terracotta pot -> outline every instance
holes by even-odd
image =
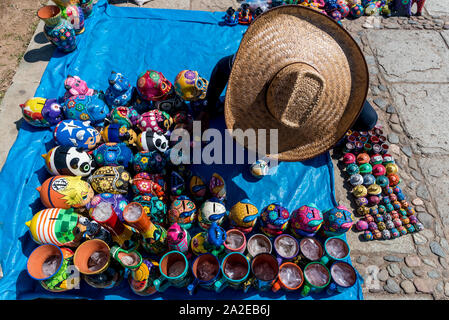
[[[108,245],[103,241],[98,239],[94,239],[83,242],[76,250],[74,257],[74,263],[76,267],[82,274],[89,275],[96,274],[100,273],[104,271],[108,268],[110,261],[110,249]],[[94,263],[89,268],[90,260],[96,252],[103,253],[108,258],[99,265]]]
[[[54,276],[58,272],[62,265],[63,259],[63,255],[61,250],[58,246],[51,244],[43,244],[36,248],[31,254],[28,259],[27,264],[27,269],[28,273],[33,279],[38,280],[45,280],[50,278]],[[46,261],[53,257],[57,258],[58,260],[56,268],[54,272],[50,274],[44,272],[43,266]]]

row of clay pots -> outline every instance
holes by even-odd
[[[83,33],[85,29],[84,24],[85,19],[91,15],[93,8],[93,0],[53,0],[58,5],[48,5],[43,7],[38,10],[37,15],[45,24],[44,29],[44,33],[47,39],[57,47],[61,52],[70,52],[76,49],[76,35]]]

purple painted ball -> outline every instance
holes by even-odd
[[[368,229],[368,224],[367,222],[363,220],[358,220],[360,221],[357,221],[356,225],[356,229],[359,231],[364,231]]]
[[[417,217],[415,215],[411,215],[408,217],[411,224],[416,224],[418,221]]]
[[[372,221],[374,222],[370,222],[368,225],[369,230],[372,231],[377,230],[377,226],[376,222]]]
[[[370,195],[368,198],[368,201],[369,205],[374,206],[379,204],[380,202],[380,198],[378,196],[374,195]]]
[[[340,11],[336,10],[335,10],[331,12],[330,15],[334,20],[339,21],[342,19],[342,15]]]
[[[304,236],[313,236],[319,229],[322,225],[323,221],[323,215],[319,209],[313,204],[304,205],[297,209],[292,212],[291,219],[291,227],[297,235]]]
[[[359,207],[368,205],[369,201],[366,197],[359,197],[361,198],[356,198],[356,203],[358,207],[359,205]]]

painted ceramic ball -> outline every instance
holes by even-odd
[[[373,166],[377,164],[382,164],[383,160],[382,156],[378,154],[373,154],[375,155],[371,156],[370,162]]]
[[[236,228],[246,234],[252,231],[252,230],[255,225],[260,214],[256,206],[247,199],[243,200],[238,202],[230,209],[229,215],[230,225],[234,228]]]
[[[339,7],[339,11],[341,15],[341,17],[342,19],[347,17],[349,15],[350,11],[350,9],[348,5],[342,3],[342,5],[341,3]]]
[[[364,233],[364,239],[368,241],[372,240],[374,239],[373,234],[371,231],[367,230],[365,230]]]
[[[145,212],[150,219],[153,223],[162,224],[162,225],[166,223],[167,208],[165,204],[159,197],[151,195],[138,195],[137,197],[133,198],[133,202],[136,202],[141,204]]]
[[[397,195],[395,194],[391,194],[387,197],[389,197],[390,201],[397,201],[398,199],[397,200]]]
[[[386,224],[383,222],[378,222],[378,223],[377,225],[379,230],[382,231],[386,229]]]
[[[345,233],[350,230],[353,224],[353,216],[349,209],[342,205],[333,208],[323,213],[323,231],[326,236],[338,236]]]
[[[405,200],[405,195],[401,192],[396,194],[397,198],[398,201],[402,201]]]
[[[358,18],[364,15],[364,9],[362,5],[360,4],[356,4],[350,8],[350,15],[354,18]]]
[[[383,214],[387,212],[385,206],[383,205],[378,205],[378,209],[379,213]]]
[[[383,190],[384,194],[388,195],[394,193],[393,188],[392,189],[389,185],[383,188]]]
[[[390,198],[387,196],[383,196],[382,199],[383,204],[390,204],[391,202]]]
[[[343,157],[343,163],[346,165],[350,165],[348,164],[354,163],[356,162],[356,158],[354,154],[350,153],[346,153]]]
[[[391,234],[389,230],[383,230],[382,233],[382,237],[384,240],[388,240],[391,239]]]
[[[376,179],[375,178],[372,174],[365,174],[363,177],[363,185],[368,186],[374,184]]]
[[[373,221],[369,223],[368,226],[369,230],[374,231],[372,230],[376,230],[378,229],[377,224],[377,223]]]
[[[372,174],[377,177],[378,176],[384,176],[386,174],[386,170],[384,166],[381,164],[377,164],[372,167]]]
[[[383,222],[384,218],[383,220],[383,215],[379,214],[376,214],[374,217],[375,222],[380,223],[378,222]]]
[[[394,193],[397,194],[402,193],[402,189],[398,186],[397,185],[392,187]]]
[[[137,153],[134,155],[133,164],[134,171],[138,173],[141,172],[158,173],[165,174],[165,167],[167,163],[167,159],[166,159],[165,155],[157,151],[147,152],[142,151]]]
[[[366,197],[359,197],[361,198],[356,198],[356,201],[355,199],[357,206],[359,206],[360,207],[368,205],[369,201]]]
[[[407,216],[407,211],[404,209],[402,208],[398,210],[399,214],[402,216]]]
[[[410,219],[408,217],[404,216],[403,215],[400,219],[400,220],[402,223],[402,225],[406,225],[410,223]]]
[[[123,216],[123,211],[128,203],[127,199],[124,195],[120,194],[105,193],[101,193],[94,196],[90,202],[86,205],[86,209],[88,209],[91,216],[96,206],[101,202],[106,202],[112,205],[113,209],[119,218],[122,222],[124,221]]]
[[[197,215],[197,211],[195,203],[187,196],[182,195],[178,197],[175,201],[173,201],[168,212],[168,223],[171,225],[177,222],[182,228],[187,229],[191,228],[195,220]]]
[[[397,212],[393,210],[393,212],[392,210],[389,214],[391,215],[392,219],[399,219],[400,217],[400,216]]]
[[[265,160],[261,159],[259,159],[253,163],[250,167],[250,171],[252,175],[253,176],[257,178],[261,178],[267,175],[268,173],[268,164]]]
[[[366,223],[374,222],[374,217],[372,215],[368,214],[366,215],[365,215],[364,219],[368,222]]]
[[[136,87],[137,91],[142,98],[149,101],[160,101],[165,99],[169,95],[172,90],[172,83],[168,80],[165,77],[162,73],[154,70],[148,70],[139,76]]]
[[[391,221],[387,221],[385,222],[387,229],[391,230],[391,229],[395,228],[393,221],[389,220]]]
[[[424,227],[422,223],[420,222],[418,222],[412,225],[414,226],[416,231],[420,231],[424,230]]]
[[[361,153],[357,155],[356,160],[357,164],[359,165],[369,163],[370,159],[369,155],[366,153]]]
[[[339,21],[342,19],[342,15],[340,11],[338,10],[332,10],[334,11],[330,12],[330,15],[334,20]]]
[[[282,233],[286,230],[290,217],[291,216],[288,210],[284,207],[283,207],[278,203],[272,203],[263,209],[260,218],[260,228],[263,232],[269,236],[276,236]]]
[[[396,174],[390,174],[386,176],[388,177],[386,178],[388,178],[390,182],[390,186],[395,186],[401,182],[401,181],[398,175]]]
[[[379,175],[381,176],[376,177],[376,184],[377,184],[383,188],[388,186],[389,185],[389,181],[387,177],[383,175]]]
[[[392,204],[390,203],[385,205],[386,209],[387,212],[391,212],[394,211],[394,208]]]
[[[159,134],[164,134],[168,132],[171,128],[173,124],[173,120],[169,114],[163,111],[162,111],[156,109],[143,113],[137,122],[137,125],[142,132],[146,132],[148,129]]]
[[[385,222],[389,221],[393,221],[391,220],[393,219],[389,213],[386,213],[382,215]]]
[[[404,208],[408,207],[409,205],[409,203],[405,200],[401,200],[403,201],[398,201],[400,205]]]
[[[396,200],[397,201],[393,201],[392,204],[395,210],[397,210],[401,209],[401,204],[400,202]]]
[[[410,223],[414,224],[418,222],[418,220],[416,216],[415,215],[411,215],[407,218],[409,218]]]
[[[360,221],[357,221],[356,225],[356,229],[359,231],[364,231],[368,229],[368,224],[367,222],[363,220],[358,220]]]
[[[400,235],[399,231],[395,228],[392,228],[390,231],[392,238],[398,238]]]
[[[388,165],[387,163],[385,167],[387,175],[390,174],[396,174],[398,171],[398,167],[397,165],[393,163],[389,163]]]
[[[359,167],[356,163],[352,163],[350,164],[346,167],[346,171],[349,175],[353,175],[359,173]]]
[[[93,157],[98,166],[98,167],[107,166],[117,166],[121,165],[126,168],[130,166],[133,160],[133,153],[129,147],[124,143],[103,143],[93,151]]]
[[[351,185],[355,186],[363,184],[364,180],[364,178],[359,174],[355,174],[350,176],[349,181]]]
[[[412,233],[415,232],[415,228],[412,224],[409,224],[405,225],[405,227],[408,233]]]
[[[313,236],[319,229],[322,225],[323,221],[323,216],[320,210],[313,204],[307,204],[309,205],[304,205],[297,209],[292,212],[291,221],[291,227],[293,232],[300,236]]]
[[[383,164],[386,165],[390,163],[395,163],[394,158],[393,156],[389,154],[385,154],[383,157]]]
[[[378,205],[380,202],[380,198],[378,196],[374,195],[371,195],[367,197],[369,205],[374,206],[374,205]]]
[[[369,208],[369,213],[374,216],[375,215],[379,213],[377,206],[374,206]]]
[[[366,187],[362,185],[357,185],[359,186],[354,187],[352,191],[353,194],[356,198],[365,197],[367,196],[367,189]]]
[[[402,235],[406,235],[407,233],[407,231],[405,227],[403,226],[401,226],[397,228],[401,236]]]
[[[132,181],[132,189],[135,195],[153,195],[161,198],[164,197],[164,191],[163,187],[156,182],[151,179],[150,175],[146,172],[142,172],[135,175]]]
[[[372,168],[371,164],[367,163],[366,163],[359,165],[359,172],[362,174],[371,174],[372,172]]]
[[[408,206],[406,209],[406,211],[408,215],[412,215],[416,214],[415,210],[412,206]]]
[[[392,220],[394,221],[393,222],[396,228],[399,228],[397,227],[402,226],[402,223],[400,219],[396,218]]]
[[[376,240],[381,240],[382,238],[382,234],[380,230],[375,230],[371,231],[373,232],[373,238]]]
[[[366,215],[367,214],[368,214],[370,209],[368,207],[364,206],[360,206],[357,210],[358,214],[362,216]]]

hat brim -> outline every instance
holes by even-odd
[[[226,125],[232,136],[236,137],[235,130],[240,129],[244,132],[249,129],[266,129],[265,145],[266,155],[282,161],[303,161],[324,153],[337,143],[353,125],[361,111],[368,92],[369,76],[367,65],[362,52],[350,34],[331,18],[312,9],[297,5],[285,5],[269,10],[256,18],[245,33],[235,57],[225,97],[225,117]],[[286,126],[273,117],[266,105],[266,90],[273,76],[285,66],[297,62],[304,62],[315,68],[327,81],[322,110],[318,110],[315,115],[301,125],[301,130]],[[260,141],[250,145],[245,141],[244,146],[251,150],[260,152],[264,142]],[[276,136],[270,134],[270,129],[277,129],[277,142]],[[273,154],[273,143],[277,143],[277,149]]]

